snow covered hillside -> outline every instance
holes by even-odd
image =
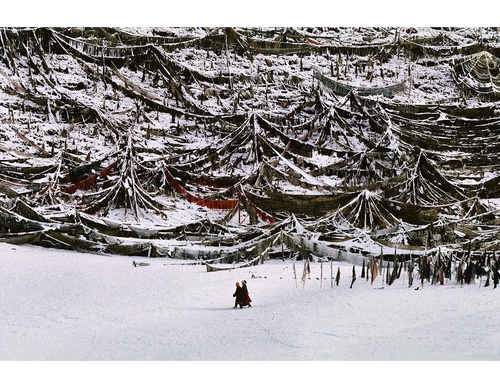
[[[496,28],[94,28],[5,28],[1,29],[0,101],[1,118],[0,175],[0,238],[3,242],[118,254],[234,262],[273,257],[273,249],[285,241],[289,255],[351,258],[353,263],[382,252],[442,253],[456,260],[485,252],[490,259],[498,248],[499,182],[498,57],[500,38]]]

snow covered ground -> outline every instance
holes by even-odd
[[[443,286],[415,281],[409,288],[406,273],[389,287],[378,275],[373,284],[361,278],[361,267],[356,267],[356,280],[351,289],[352,265],[345,263],[324,263],[322,281],[320,263],[311,263],[311,275],[302,283],[303,262],[296,262],[297,280],[294,279],[293,262],[276,260],[258,266],[208,273],[204,265],[187,265],[188,261],[97,255],[47,249],[30,246],[17,246],[1,243],[0,248],[0,361],[346,361],[493,361],[495,367],[500,359],[500,315],[498,289],[484,286],[484,279],[462,287],[449,280]],[[234,283],[246,279],[253,302],[251,308],[233,309]],[[321,362],[315,366],[335,381],[339,365]],[[228,363],[201,363],[202,369],[219,370]],[[189,374],[188,379],[198,378],[182,363],[173,373]],[[331,282],[331,272],[335,276],[340,267],[341,275],[338,287]],[[289,367],[288,363],[270,363],[278,369]],[[494,372],[485,362],[484,377]],[[151,265],[133,267],[133,259]],[[409,372],[421,373],[417,366],[411,366]],[[449,364],[438,363],[440,371]],[[292,368],[290,378],[300,371]],[[54,369],[51,364],[41,374]],[[376,367],[377,363],[359,367]],[[261,372],[270,366],[265,362]]]

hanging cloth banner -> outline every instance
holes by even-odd
[[[89,190],[97,185],[98,174],[93,174],[87,177],[77,180],[69,186],[61,188],[61,191],[68,194],[74,194],[78,189],[83,190]],[[79,168],[81,170],[76,169],[70,170],[70,176],[77,176],[79,173],[92,171],[91,168],[100,165],[100,162],[96,162]],[[99,173],[99,177],[105,178],[113,172],[117,170],[117,162],[115,161],[107,167],[101,169]]]
[[[238,204],[238,200],[226,200],[206,199],[197,197],[190,193],[181,186],[167,169],[165,169],[165,175],[167,180],[170,185],[177,193],[181,194],[184,198],[190,202],[209,209],[214,210],[232,210]]]

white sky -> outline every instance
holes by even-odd
[[[411,26],[498,26],[498,19],[495,12],[484,12],[493,1],[483,1],[480,7],[463,7],[464,3],[447,1],[424,0],[405,2],[393,0],[324,1],[317,0],[300,2],[281,2],[265,0],[253,0],[246,4],[237,1],[221,0],[205,0],[183,1],[173,5],[168,1],[141,0],[137,2],[118,1],[86,0],[84,8],[66,0],[51,0],[41,1],[30,0],[22,2],[22,9],[19,2],[13,1],[2,4],[2,11],[0,15],[0,26],[229,26]]]

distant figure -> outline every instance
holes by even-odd
[[[239,282],[236,282],[236,289],[234,295],[233,293],[233,297],[236,297],[234,309],[235,308],[239,307],[237,306],[239,305],[241,309],[244,306],[248,305],[248,301],[247,301],[242,287],[241,287]]]
[[[250,304],[252,301],[249,295],[248,289],[247,288],[247,284],[246,280],[242,280],[242,287],[245,298],[248,303],[248,306],[251,307],[251,304]]]

